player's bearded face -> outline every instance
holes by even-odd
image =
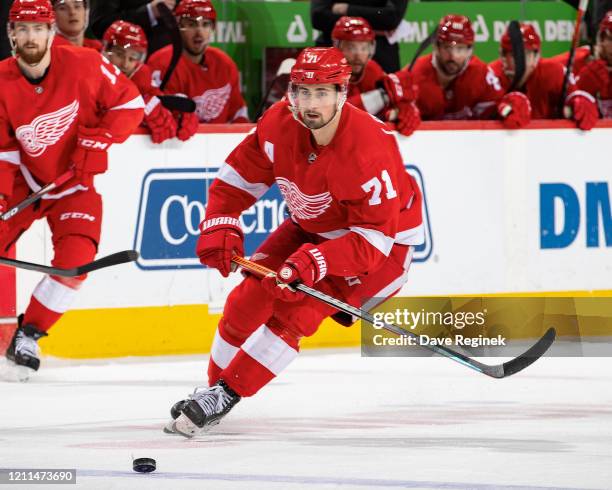
[[[365,41],[342,41],[340,46],[343,54],[352,68],[351,82],[355,83],[360,80],[364,72],[365,66],[373,55],[373,43]]]
[[[328,124],[335,115],[337,111],[337,106],[338,94],[335,85],[325,84],[319,85],[301,85],[297,87],[296,102],[302,120],[309,129],[319,129]]]
[[[457,75],[463,68],[472,54],[472,47],[466,44],[454,43],[438,43],[436,46],[435,53],[437,64],[444,74],[450,76]]]
[[[48,48],[49,37],[51,33],[50,27],[46,24],[40,23],[16,23],[11,33],[15,43],[15,53],[28,64],[34,65],[40,62],[43,58]]]
[[[214,30],[214,24],[211,20],[202,18],[195,19],[191,18],[180,18],[179,25],[185,50],[190,54],[196,56],[201,55],[205,50],[210,41],[211,36]]]

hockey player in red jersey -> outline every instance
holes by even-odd
[[[442,18],[437,29],[436,40],[432,54],[421,57],[416,62],[412,71],[418,90],[417,104],[423,120],[456,119],[487,119],[495,116],[497,103],[503,94],[499,80],[486,64],[473,55],[474,33],[469,19],[464,16],[451,14]]]
[[[337,21],[331,35],[334,45],[341,50],[352,68],[352,72],[349,85],[348,102],[386,121],[394,120],[389,124],[392,128],[407,136],[413,133],[420,123],[420,115],[415,103],[416,91],[410,72],[403,70],[388,76],[372,58],[375,50],[375,33],[366,19],[359,17],[350,17],[344,16]]]
[[[178,22],[184,46],[182,55],[165,88],[166,93],[182,93],[196,101],[198,120],[204,123],[249,123],[246,104],[240,92],[238,69],[233,60],[220,49],[208,46],[216,24],[216,12],[210,0],[182,0],[174,12]],[[159,86],[169,66],[172,54],[172,46],[167,46],[152,54],[148,63]]]
[[[57,33],[54,39],[54,44],[59,45],[66,44],[75,46],[92,48],[99,52],[102,48],[102,43],[95,39],[90,39],[85,37],[85,32],[88,25],[90,11],[88,0],[52,0],[52,4],[56,15],[56,25]]]
[[[345,102],[352,68],[337,48],[307,48],[300,53],[291,72],[287,101],[278,102],[266,111],[251,134],[230,154],[210,188],[205,218],[201,225],[197,253],[202,263],[228,277],[233,254],[243,255],[243,234],[238,217],[276,182],[284,196],[290,215],[255,252],[253,260],[278,272],[279,283],[273,276],[260,280],[248,275],[229,295],[213,344],[208,371],[210,388],[195,392],[190,399],[177,402],[170,411],[176,420],[166,429],[190,436],[217,422],[243,397],[252,396],[283,371],[298,354],[300,338],[314,334],[322,321],[338,311],[287,286],[299,280],[352,305],[361,305],[363,298],[385,298],[396,294],[406,280],[414,245],[422,243],[421,193],[414,179],[406,172],[395,138],[383,123]]]
[[[93,184],[93,176],[107,170],[107,151],[112,143],[124,141],[142,120],[144,104],[135,86],[96,51],[69,46],[52,46],[54,26],[54,13],[48,0],[15,0],[9,11],[9,37],[14,49],[14,57],[0,61],[0,205],[0,214],[70,169],[74,168],[74,177],[54,192],[5,221],[0,219],[0,254],[4,255],[35,220],[45,218],[49,224],[54,252],[52,263],[55,267],[70,268],[92,261],[96,254],[100,237],[102,201]],[[85,277],[68,278],[46,275],[35,289],[6,354],[14,364],[37,370],[39,365],[37,340],[47,332],[69,307]]]
[[[150,68],[144,62],[146,57],[148,44],[144,31],[140,26],[121,20],[117,20],[111,24],[104,34],[103,39],[103,53],[121,72],[135,83],[144,99],[145,105],[144,118],[143,122],[149,130],[153,142],[158,144],[177,135],[177,124],[170,111],[163,106],[158,96],[162,94],[161,90],[154,84]],[[188,139],[194,132],[185,133],[187,125],[180,132],[181,139]],[[193,113],[190,117],[196,117]]]
[[[606,13],[599,26],[597,37],[597,42],[595,48],[596,58],[588,62],[579,72],[576,83],[579,90],[586,91],[597,99],[600,112],[603,118],[612,118],[612,10]]]
[[[500,44],[500,58],[491,63],[490,67],[495,73],[506,93],[513,85],[513,91],[504,95],[498,106],[500,116],[505,126],[514,129],[526,126],[531,119],[548,119],[559,117],[559,108],[565,71],[563,66],[554,61],[540,58],[541,40],[532,25],[522,24],[520,28],[525,54],[525,71],[520,80],[513,83],[515,67],[510,36],[508,30],[503,34]],[[576,91],[572,82],[569,88],[566,103],[573,118],[580,129],[589,130],[595,125],[598,116],[594,98],[584,91]]]

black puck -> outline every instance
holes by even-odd
[[[137,472],[143,473],[147,473],[155,471],[156,467],[156,461],[151,458],[137,458],[133,460],[133,470]]]

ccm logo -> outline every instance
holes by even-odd
[[[109,147],[109,143],[100,142],[95,140],[85,139],[81,138],[79,142],[79,145],[85,148],[87,148],[97,150],[105,150]]]
[[[68,212],[60,215],[60,221],[66,220],[69,219],[83,219],[88,221],[93,222],[95,221],[95,217],[90,215],[86,213],[76,212]]]

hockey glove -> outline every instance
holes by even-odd
[[[8,211],[8,203],[6,199],[2,197],[0,197],[0,216],[1,216]],[[8,222],[4,220],[0,219],[0,236],[5,234],[8,230]]]
[[[408,102],[404,101],[399,104],[397,108],[390,109],[386,111],[385,118],[388,120],[395,117],[395,121],[386,123],[388,126],[405,136],[409,136],[417,129],[421,122],[420,111],[414,102]]]
[[[497,107],[500,117],[505,128],[510,129],[517,129],[522,128],[529,124],[531,117],[531,105],[529,100],[525,94],[514,91],[503,96]]]
[[[413,82],[411,73],[406,70],[401,70],[397,72],[385,75],[379,83],[384,90],[389,100],[389,105],[394,106],[398,106],[403,101],[413,101],[416,97],[417,90]]]
[[[199,119],[197,113],[193,112],[193,113],[184,112],[176,113],[175,111],[175,116],[177,120],[178,129],[177,132],[177,137],[182,141],[186,141],[192,137],[198,131],[199,123]]]
[[[168,139],[175,137],[177,132],[177,125],[170,111],[163,106],[159,98],[153,95],[148,101],[145,107],[145,112],[144,121],[151,133],[151,138],[154,144],[158,144]]]
[[[93,175],[105,172],[108,166],[107,152],[112,143],[112,135],[104,128],[88,128],[83,126],[79,126],[77,137],[77,145],[72,154],[71,160],[74,165],[75,171],[75,178],[86,185],[90,185]]]
[[[227,277],[232,270],[231,258],[235,255],[244,256],[243,235],[238,219],[230,216],[213,216],[204,220],[200,225],[200,236],[197,245],[196,252],[202,264],[216,269],[221,273],[223,277]]]
[[[574,119],[578,127],[583,130],[591,130],[595,125],[599,117],[598,109],[594,97],[590,94],[581,90],[573,92],[567,99],[566,102],[565,113],[566,117]]]
[[[266,290],[274,297],[283,301],[297,301],[303,299],[304,293],[295,290],[291,285],[298,283],[302,283],[307,286],[311,287],[315,283],[324,278],[327,272],[327,264],[324,256],[314,244],[304,244],[297,251],[287,258],[278,271],[276,277],[269,276],[262,279],[262,286]]]
[[[610,75],[608,71],[606,60],[596,60],[586,65],[580,72],[576,84],[578,88],[587,92],[594,96],[605,91],[609,84],[610,79]]]

